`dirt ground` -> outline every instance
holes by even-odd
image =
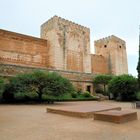
[[[140,140],[140,109],[133,109],[131,105],[131,103],[122,103],[109,101],[99,102],[94,101],[90,101],[88,102],[76,102],[56,103],[53,105],[0,105],[0,140]],[[122,107],[123,110],[130,110],[137,111],[138,115],[138,120],[122,124],[116,124],[108,122],[98,121],[93,120],[92,118],[86,119],[72,117],[60,115],[56,114],[46,113],[46,107],[51,106],[55,107],[56,106],[74,106],[79,105],[79,104],[83,106],[86,104],[92,105],[97,104],[116,105]]]

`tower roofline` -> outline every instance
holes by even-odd
[[[86,27],[71,21],[63,18],[56,15],[55,15],[47,21],[41,25],[41,28],[54,21],[59,21],[59,20],[63,22],[67,25],[72,26],[74,26],[79,29],[82,30],[90,32],[90,28]]]
[[[125,41],[118,37],[114,35],[109,36],[98,40],[96,40],[94,41],[95,45],[97,43],[105,42],[108,42],[112,40],[122,42],[122,44],[125,44]]]

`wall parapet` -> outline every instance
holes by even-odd
[[[31,36],[18,33],[10,31],[4,30],[5,29],[0,29],[0,36],[4,37],[8,37],[14,40],[24,41],[28,42],[32,42],[30,41],[37,43],[38,44],[45,45],[46,46],[48,41],[44,39]]]
[[[68,25],[74,27],[79,30],[85,31],[86,32],[90,32],[90,29],[89,28],[76,23],[65,19],[55,15],[56,16],[54,16],[47,21],[43,24],[42,23],[41,28],[43,28],[47,26],[49,24],[54,24],[56,22],[60,22],[58,21],[65,23],[63,24]]]
[[[120,38],[113,35],[110,36],[97,40],[94,41],[95,45],[97,44],[104,43],[102,42],[106,43],[113,40],[113,41],[117,41],[123,43],[121,44],[125,44],[125,41],[121,39]]]

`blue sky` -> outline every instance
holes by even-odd
[[[0,28],[33,36],[40,37],[40,25],[46,21],[53,16],[56,15],[60,16],[69,20],[71,20],[79,24],[89,27],[91,32],[91,51],[94,52],[94,40],[102,38],[113,34],[121,38],[126,41],[127,49],[128,61],[129,69],[129,73],[137,77],[136,67],[138,59],[138,37],[139,31],[138,27],[140,23],[140,0],[69,0],[71,1],[65,0],[0,0]]]

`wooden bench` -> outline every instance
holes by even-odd
[[[108,111],[98,112],[94,113],[94,120],[98,120],[111,122],[116,123],[122,123],[134,120],[137,120],[137,112],[131,111],[124,111],[110,110],[112,111]]]

